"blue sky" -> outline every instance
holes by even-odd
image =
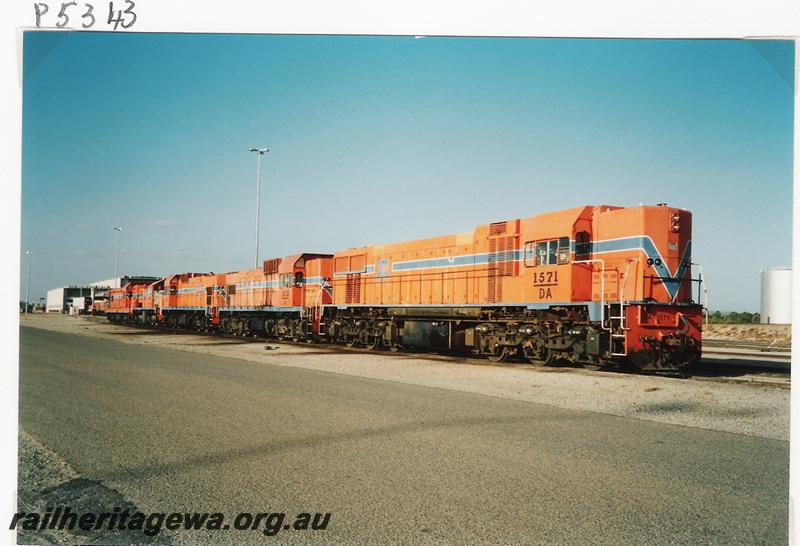
[[[794,50],[790,42],[628,40],[108,34],[36,32],[24,36],[22,221],[22,249],[34,249],[30,298],[42,297],[48,288],[112,277],[114,266],[114,225],[121,225],[120,272],[159,275],[182,271],[229,271],[253,266],[256,160],[250,146],[271,147],[263,165],[262,258],[304,251],[330,252],[357,245],[397,241],[463,231],[478,224],[588,204],[632,205],[665,202],[694,212],[693,255],[705,270],[713,309],[758,311],[761,268],[791,264],[792,136]],[[20,291],[24,295],[26,269],[23,261]]]

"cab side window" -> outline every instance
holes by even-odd
[[[547,251],[548,245],[547,241],[537,242],[536,249],[536,264],[541,266],[542,265],[547,265]]]
[[[558,249],[558,240],[552,240],[548,242],[548,258],[547,265],[553,265],[557,263]]]
[[[581,231],[576,234],[576,244],[575,251],[576,255],[575,260],[585,260],[589,259],[591,250],[591,237],[587,231]]]
[[[565,264],[569,263],[570,249],[570,241],[569,237],[563,237],[558,240],[558,264]]]
[[[561,265],[569,263],[570,253],[570,241],[569,237],[561,237],[561,238],[535,242],[528,242],[525,246],[525,265],[530,266]]]
[[[530,241],[525,243],[524,252],[524,263],[526,267],[531,267],[536,265],[536,255],[535,248],[536,242]]]

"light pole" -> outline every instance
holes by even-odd
[[[29,306],[29,290],[30,284],[31,262],[31,257],[34,253],[33,251],[29,250],[24,252],[28,256],[27,263],[27,276],[26,285],[25,308],[25,314],[29,313],[28,312]]]
[[[256,204],[256,215],[255,238],[255,247],[254,268],[258,268],[259,254],[259,240],[260,218],[260,198],[261,176],[261,157],[270,151],[266,148],[250,148],[250,152],[258,152],[257,161],[257,181]]]
[[[118,278],[118,265],[119,243],[119,236],[123,229],[122,227],[113,227],[113,230],[116,232],[115,237],[115,267],[114,278]]]

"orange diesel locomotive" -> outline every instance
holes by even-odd
[[[132,282],[122,287],[109,290],[108,298],[103,308],[105,314],[110,321],[121,323],[129,323],[138,322],[136,317],[142,306],[142,299],[147,285],[140,282]]]
[[[370,347],[409,347],[473,351],[499,362],[516,355],[545,365],[560,358],[592,368],[625,363],[644,371],[684,371],[700,357],[702,306],[692,299],[691,258],[691,213],[661,205],[633,207],[589,206],[479,226],[474,231],[431,239],[352,249],[334,255],[333,305],[327,315],[332,339]]]
[[[262,269],[254,269],[238,272],[228,273],[224,305],[217,310],[220,317],[220,325],[223,332],[237,334],[255,333],[277,338],[297,340],[316,340],[325,325],[321,323],[322,309],[332,302],[330,291],[321,288],[330,277],[332,255],[309,253],[303,253],[280,259],[265,260]]]
[[[164,280],[158,322],[171,326],[220,330],[228,333],[265,335],[297,340],[339,342],[370,348],[447,350],[477,353],[499,362],[515,356],[543,365],[565,360],[591,368],[627,366],[643,371],[685,372],[700,356],[703,306],[699,304],[702,279],[691,279],[691,213],[663,205],[634,207],[590,206],[482,225],[469,232],[401,243],[355,248],[333,254],[304,254],[264,261],[263,268],[220,275],[177,274]]]

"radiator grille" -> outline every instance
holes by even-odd
[[[345,297],[347,303],[361,303],[361,274],[351,274],[347,275]]]
[[[489,241],[487,297],[490,303],[498,303],[503,301],[503,281],[502,277],[513,275],[515,263],[514,260],[514,235],[502,237],[500,236],[489,237]]]
[[[281,261],[280,257],[275,259],[272,259],[264,261],[263,266],[263,270],[265,274],[271,274],[277,272]]]
[[[499,235],[506,233],[507,226],[507,222],[497,222],[489,225],[489,236],[491,237]]]

